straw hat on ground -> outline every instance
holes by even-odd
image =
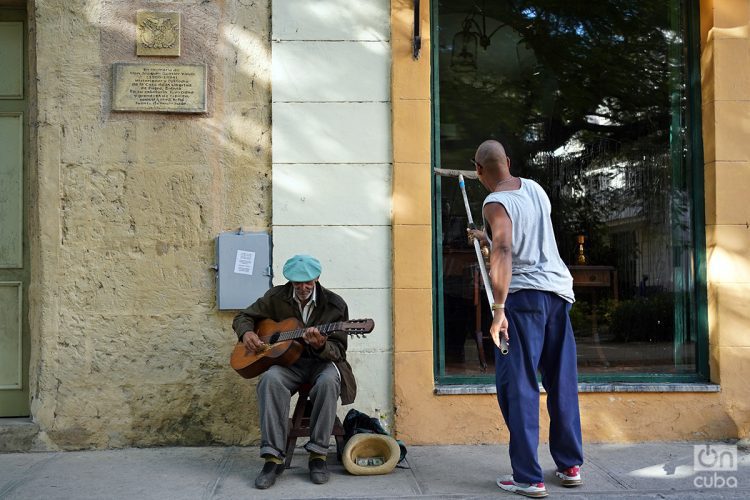
[[[347,442],[342,454],[342,459],[344,466],[348,472],[354,475],[373,475],[386,474],[392,471],[400,459],[401,451],[399,445],[395,439],[387,435],[364,433],[358,433],[351,437]]]

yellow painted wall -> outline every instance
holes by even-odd
[[[750,147],[747,140],[750,129],[750,3],[740,0],[704,0],[701,4],[701,13],[706,19],[701,61],[703,96],[706,203],[706,235],[707,239],[710,348],[712,379],[722,385],[722,404],[730,418],[737,423],[737,436],[744,437],[750,436],[750,387],[745,381],[750,369],[750,311],[747,307],[747,298],[750,293],[750,254],[747,250],[750,242],[750,206],[747,202],[747,187],[750,183]]]
[[[747,142],[750,125],[750,73],[747,2],[738,0],[715,2],[704,0],[701,5],[704,129],[709,286],[709,332],[712,381],[721,383],[721,393],[581,393],[580,400],[584,440],[588,442],[624,442],[657,440],[703,440],[750,436],[750,388],[744,380],[750,370],[750,314],[743,299],[750,294],[750,263],[746,249],[750,247],[750,206],[746,202],[746,186],[750,185],[750,149]],[[396,421],[395,426],[399,438],[414,444],[490,443],[507,441],[508,436],[494,395],[434,395],[431,238],[430,107],[430,38],[428,2],[422,1],[423,52],[418,60],[412,58],[413,1],[393,0],[391,5],[393,69],[392,78],[394,160],[393,188],[394,226],[394,365]],[[546,439],[547,417],[545,409],[541,410],[541,439]],[[543,395],[540,409],[546,406]]]

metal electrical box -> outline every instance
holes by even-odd
[[[223,233],[218,236],[216,240],[217,302],[219,310],[244,309],[265,293],[272,285],[271,254],[271,247],[270,236],[266,233],[244,233],[240,231]]]

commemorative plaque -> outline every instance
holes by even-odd
[[[113,86],[112,111],[166,112],[181,113],[206,113],[206,66],[186,64],[152,64],[114,63],[113,68]]]
[[[141,56],[180,56],[180,14],[176,12],[156,12],[139,10],[136,14],[137,37],[136,44],[136,55]]]

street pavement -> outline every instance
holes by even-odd
[[[324,485],[314,485],[308,480],[307,454],[298,447],[291,465],[268,491],[253,488],[254,478],[262,466],[257,447],[194,447],[138,448],[94,451],[9,453],[0,454],[0,499],[202,499],[397,499],[449,499],[522,498],[501,490],[495,484],[496,475],[510,473],[507,445],[411,446],[407,444],[408,452],[404,466],[382,476],[351,476],[336,459],[335,454],[329,456],[330,481]],[[540,447],[539,454],[550,498],[640,499],[645,498],[691,499],[750,498],[750,453],[730,442],[714,443],[667,442],[630,444],[585,444],[586,462],[582,469],[583,485],[576,488],[562,488],[554,476],[554,466],[546,446]]]

